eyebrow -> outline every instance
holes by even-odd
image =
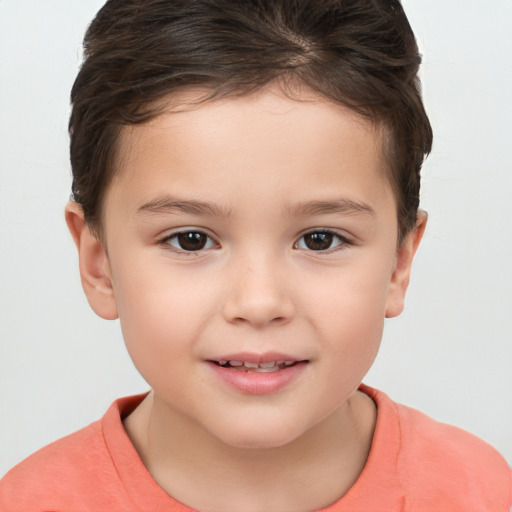
[[[376,216],[376,212],[370,205],[366,203],[345,198],[322,201],[309,201],[303,202],[293,205],[287,207],[286,213],[291,216],[330,214],[359,215]]]
[[[145,203],[137,209],[137,214],[143,215],[148,214],[170,214],[181,213],[197,215],[210,215],[228,218],[232,216],[231,210],[223,208],[213,203],[194,200],[179,199],[172,196],[167,195],[159,197]],[[290,205],[285,208],[285,213],[289,216],[300,216],[325,214],[366,215],[373,217],[376,215],[375,210],[369,205],[365,203],[345,198],[326,201],[306,201],[294,205]]]
[[[195,200],[190,200],[177,198],[168,195],[156,198],[140,206],[137,210],[137,214],[170,214],[181,213],[197,215],[210,215],[222,217],[231,217],[231,211],[220,207],[216,204]]]

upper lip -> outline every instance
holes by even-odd
[[[217,362],[222,361],[237,361],[260,364],[263,363],[268,363],[280,361],[294,362],[305,361],[306,359],[302,358],[298,358],[289,354],[276,352],[254,353],[232,353],[209,359],[211,361]]]

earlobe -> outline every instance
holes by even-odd
[[[419,210],[417,222],[413,230],[406,235],[405,239],[397,251],[396,258],[396,262],[388,292],[385,315],[388,318],[396,317],[403,311],[406,292],[409,284],[411,268],[413,259],[424,233],[427,221],[427,213]]]
[[[92,232],[85,221],[81,206],[74,201],[70,201],[65,207],[65,216],[67,224],[78,251],[81,282],[91,308],[101,317],[109,320],[118,318],[117,307],[112,282],[110,268],[106,252],[102,244]]]

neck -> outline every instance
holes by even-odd
[[[233,447],[223,442],[180,413],[170,408],[152,393],[144,401],[125,421],[126,430],[149,472],[164,491],[177,500],[193,508],[229,512],[258,512],[262,510],[273,512],[311,510],[326,507],[341,497],[355,482],[363,468],[369,453],[376,419],[375,405],[371,399],[357,391],[352,397],[326,418],[298,438],[283,446],[262,449]]]

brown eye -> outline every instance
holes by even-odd
[[[342,236],[330,231],[315,231],[303,235],[295,246],[300,249],[305,249],[313,251],[326,251],[342,245],[347,242]]]
[[[214,247],[215,244],[210,237],[203,233],[198,231],[186,231],[175,234],[168,238],[166,242],[174,248],[178,250],[189,252],[199,251],[203,249],[208,249]]]
[[[326,250],[330,248],[333,240],[333,235],[330,233],[312,233],[304,236],[304,240],[305,244],[309,249],[317,251],[322,250]]]

